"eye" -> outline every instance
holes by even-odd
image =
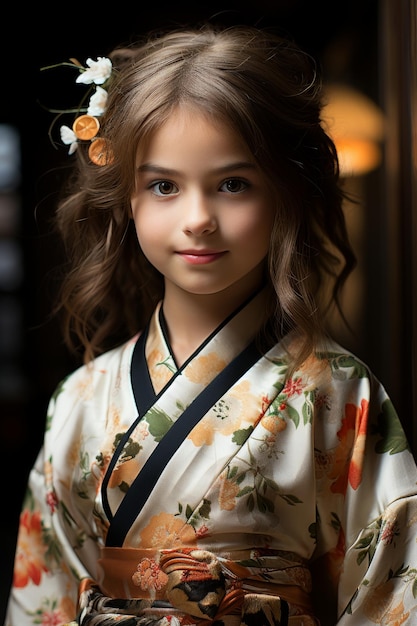
[[[149,187],[154,194],[158,196],[165,196],[175,194],[179,191],[177,186],[173,183],[169,181],[163,180],[164,181],[159,181],[151,183]]]
[[[249,184],[245,181],[241,179],[237,178],[232,178],[223,182],[220,188],[221,191],[234,194],[242,192],[249,187]]]

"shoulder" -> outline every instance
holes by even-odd
[[[375,377],[369,366],[359,357],[332,339],[325,339],[316,349],[314,355],[315,358],[324,363],[330,368],[334,377],[338,379],[343,378],[353,379],[356,378],[375,378]]]
[[[316,388],[324,390],[332,397],[334,404],[345,403],[358,407],[368,407],[377,414],[384,408],[388,410],[388,404],[391,408],[391,401],[383,385],[367,363],[355,354],[332,339],[326,339],[317,348],[313,355],[303,365],[300,369],[301,373],[305,373],[309,377],[312,371],[315,379]]]
[[[60,412],[67,415],[77,407],[93,405],[97,406],[102,404],[110,398],[126,394],[131,398],[130,374],[132,355],[138,336],[135,336],[123,344],[97,357],[90,362],[76,369],[60,381],[51,397],[48,412],[48,417]]]
[[[110,378],[127,368],[130,369],[132,355],[137,339],[137,335],[121,345],[98,356],[90,362],[81,366],[66,377],[61,384],[69,385],[76,381],[83,380],[102,380],[106,378]]]
[[[297,369],[291,370],[291,354],[297,347],[297,339],[293,336],[288,336],[285,340],[277,344],[267,356],[272,362],[279,363],[287,369],[286,377],[287,381],[297,381],[298,387],[306,392],[313,390],[319,391],[325,389],[326,393],[354,397],[373,397],[378,396],[381,402],[388,397],[384,388],[371,369],[362,359],[331,338],[324,338]]]

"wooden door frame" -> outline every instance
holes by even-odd
[[[384,378],[390,381],[394,402],[409,437],[413,452],[417,456],[417,0],[380,0],[379,54],[380,66],[381,97],[386,115],[386,139],[385,143],[383,208],[385,255],[384,264],[387,280],[383,311],[383,338]]]

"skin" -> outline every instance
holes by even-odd
[[[131,201],[132,214],[139,243],[148,260],[165,278],[164,312],[170,337],[171,347],[177,363],[181,364],[222,321],[263,284],[271,231],[275,213],[273,197],[266,180],[244,142],[228,126],[194,109],[181,107],[177,109],[153,136],[145,150],[138,152],[136,167],[136,185]]]

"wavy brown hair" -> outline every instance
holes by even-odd
[[[321,81],[314,60],[293,43],[267,31],[248,26],[223,28],[208,26],[154,34],[135,45],[114,50],[110,55],[114,69],[110,85],[106,112],[100,120],[100,136],[108,141],[114,157],[113,162],[101,167],[89,162],[86,146],[81,145],[76,154],[76,165],[57,213],[57,224],[67,251],[69,267],[59,295],[58,309],[64,313],[64,337],[69,347],[82,349],[85,361],[129,338],[146,324],[156,304],[163,296],[163,277],[148,263],[139,246],[130,213],[130,198],[134,189],[136,154],[180,103],[189,103],[225,122],[243,138],[268,180],[276,198],[276,217],[269,250],[269,278],[271,289],[271,319],[277,338],[292,328],[300,332],[301,342],[297,363],[308,354],[324,331],[323,315],[329,303],[322,298],[330,278],[332,283],[331,300],[338,305],[341,288],[356,262],[348,238],[342,207],[344,196],[339,180],[338,160],[335,146],[323,129],[320,118],[322,105]]]

